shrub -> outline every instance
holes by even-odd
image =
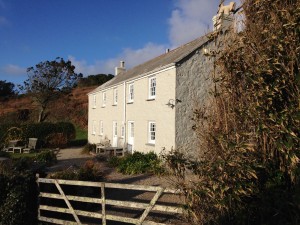
[[[35,174],[31,169],[31,164],[28,160],[20,159],[21,160],[11,161],[9,163],[1,164],[0,173],[0,225],[37,225],[37,207],[38,193],[36,181]]]
[[[63,148],[67,146],[68,142],[68,140],[65,134],[61,133],[53,133],[49,135],[48,135],[46,139],[47,147],[56,147]]]
[[[83,166],[78,169],[71,168],[67,170],[55,173],[50,176],[50,178],[58,179],[71,180],[90,181],[102,181],[104,176],[102,172],[98,166],[91,160],[88,160]]]
[[[145,154],[140,152],[136,152],[131,155],[128,155],[122,158],[118,159],[116,157],[112,157],[109,161],[110,165],[115,166],[116,166],[119,172],[126,174],[134,174],[147,173],[162,174],[164,171],[161,160],[158,157],[155,153],[151,152]]]
[[[65,135],[68,142],[71,140],[75,139],[76,135],[76,132],[75,127],[72,123],[68,122],[59,122],[55,124],[56,128],[56,133],[63,133]]]
[[[30,173],[22,173],[24,174],[12,175],[0,175],[0,199],[0,224],[7,225],[32,225],[37,224],[37,198],[38,194],[37,187],[34,174]]]
[[[36,162],[40,163],[44,163],[48,166],[50,166],[56,163],[57,162],[57,158],[54,152],[50,150],[44,150],[35,157]]]
[[[96,148],[96,144],[93,144],[87,143],[84,148],[82,152],[83,153],[95,152]]]

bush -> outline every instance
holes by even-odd
[[[66,147],[68,143],[68,139],[67,139],[66,135],[65,135],[62,133],[53,133],[49,135],[48,135],[46,139],[47,147],[57,147],[62,148]]]
[[[109,164],[113,166],[117,167],[118,171],[125,174],[134,174],[147,173],[162,174],[164,171],[161,160],[158,157],[155,153],[151,152],[145,154],[140,152],[136,152],[131,155],[128,155],[122,158],[117,159],[116,157],[112,157],[109,161]]]
[[[35,157],[36,162],[40,163],[44,163],[48,166],[50,166],[56,163],[57,162],[57,158],[54,152],[50,150],[44,150]]]
[[[37,225],[37,211],[38,191],[36,182],[35,173],[31,169],[31,163],[27,160],[21,159],[5,164],[1,164],[0,173],[0,225]]]
[[[88,160],[81,168],[77,169],[71,168],[68,170],[63,171],[52,174],[50,178],[58,179],[71,180],[90,181],[102,181],[104,176],[102,172],[92,160]]]
[[[76,135],[76,132],[75,127],[72,123],[68,122],[59,122],[55,124],[56,128],[56,133],[62,133],[67,137],[65,138],[69,141],[68,142],[71,140],[75,139]]]
[[[84,148],[82,152],[83,153],[95,152],[96,148],[96,144],[92,144],[88,143],[84,146]]]

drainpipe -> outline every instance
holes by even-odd
[[[125,150],[125,146],[127,138],[127,133],[126,118],[126,82],[124,82],[123,85],[123,93],[124,91],[123,96],[124,96],[123,103],[124,101],[123,110],[123,118],[124,134],[123,149],[123,153]]]

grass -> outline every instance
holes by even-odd
[[[87,139],[88,133],[87,131],[83,129],[78,126],[75,126],[76,133],[76,137],[74,141],[73,139],[69,144],[71,146],[83,146],[87,144]]]
[[[75,140],[80,140],[87,139],[88,133],[87,131],[77,126],[75,127],[76,131],[76,136]]]
[[[32,158],[37,157],[35,156],[39,153],[25,153],[27,154],[21,153],[10,153],[10,157],[13,159],[26,158]]]

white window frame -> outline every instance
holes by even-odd
[[[96,94],[93,94],[93,108],[96,108]]]
[[[121,138],[124,138],[125,136],[125,125],[126,124],[122,123],[121,130]]]
[[[92,135],[96,135],[96,122],[97,121],[93,120],[92,127]]]
[[[129,85],[128,83],[128,102],[130,103],[134,101],[134,83],[130,83]]]
[[[134,121],[128,121],[128,138],[134,138],[135,134],[134,129],[135,125]]]
[[[103,122],[104,121],[100,120],[99,125],[99,135],[102,136],[103,134],[103,129],[104,131],[103,126]]]
[[[157,87],[156,82],[156,78],[155,76],[153,77],[149,77],[149,89],[148,98],[151,99],[155,99],[156,97]]]
[[[106,92],[102,92],[102,107],[105,107],[106,105]]]
[[[118,103],[118,90],[119,89],[115,88],[113,90],[113,105],[117,105]]]
[[[156,136],[156,122],[154,121],[149,121],[148,124],[148,143],[151,144],[155,144]],[[153,124],[154,126],[154,131],[153,128]],[[154,136],[154,140],[153,138]]]

